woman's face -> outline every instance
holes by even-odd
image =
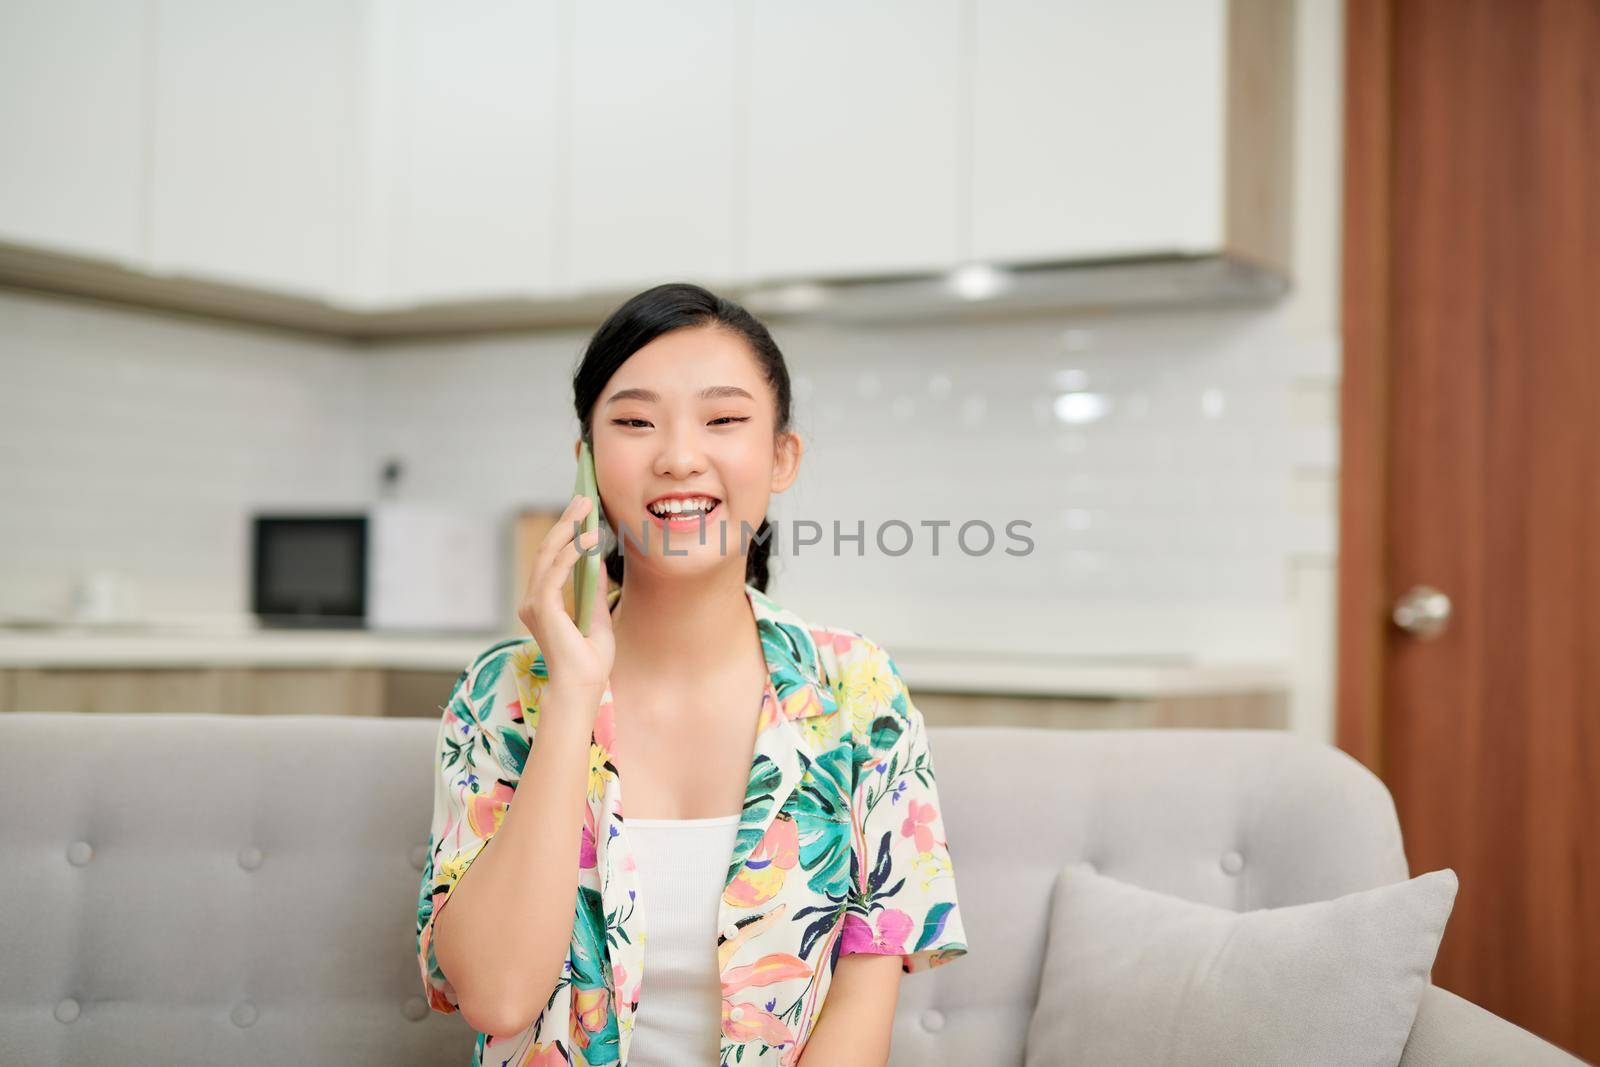
[[[603,511],[622,545],[629,569],[637,566],[681,576],[726,565],[745,570],[741,533],[746,551],[765,514],[771,493],[785,491],[795,478],[803,445],[796,433],[775,436],[775,399],[748,345],[738,334],[713,327],[691,327],[668,332],[638,350],[617,370],[601,392],[592,415],[593,455]],[[663,496],[701,494],[717,502],[706,516],[662,520],[647,507]]]

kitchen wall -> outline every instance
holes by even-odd
[[[56,616],[71,612],[77,584],[91,570],[115,572],[131,614],[229,622],[248,607],[248,509],[256,505],[316,506],[365,498],[372,483],[365,439],[366,364],[344,345],[68,299],[0,290],[0,588],[0,618]]]
[[[797,428],[809,443],[799,480],[768,512],[784,532],[796,518],[821,523],[825,544],[786,550],[774,565],[774,582],[799,606],[861,629],[920,644],[1151,655],[1277,658],[1289,655],[1287,617],[1295,560],[1329,556],[1334,526],[1328,489],[1335,439],[1331,416],[1336,354],[1328,337],[1298,334],[1280,313],[1191,312],[879,330],[783,326],[774,330],[795,378]],[[368,442],[375,455],[403,459],[410,494],[491,508],[528,500],[560,504],[569,488],[575,420],[568,377],[587,337],[575,334],[392,346],[368,366]],[[874,543],[880,524],[897,518],[922,532],[922,520],[949,519],[936,557],[925,531],[906,555],[889,556]],[[981,518],[999,533],[996,551],[969,557],[953,545],[955,527]],[[1025,557],[1007,555],[1006,523],[1026,519],[1035,549]],[[864,524],[866,547],[832,551],[833,522],[848,531]],[[1105,408],[1093,421],[1063,423],[1056,402],[1065,413]]]
[[[935,327],[854,329],[779,324],[775,331],[795,374],[797,426],[811,447],[797,486],[775,504],[774,520],[866,521],[866,557],[837,557],[818,546],[775,562],[774,590],[803,612],[901,644],[1284,660],[1295,665],[1294,727],[1329,738],[1335,538],[1340,5],[1310,3],[1301,11],[1296,104],[1296,292],[1276,308],[1055,317]],[[105,567],[126,577],[142,615],[229,620],[247,607],[246,513],[256,506],[358,505],[374,498],[384,459],[405,462],[404,497],[495,509],[565,500],[571,476],[570,372],[587,337],[581,333],[515,335],[362,348],[38,295],[0,291],[0,615],[65,613],[82,572]],[[887,559],[871,543],[878,521],[897,518],[917,526],[923,519],[1031,521],[1032,555],[970,557],[922,550]]]

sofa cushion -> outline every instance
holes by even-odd
[[[1458,880],[1450,868],[1320,902],[1242,912],[1190,901],[1114,879],[1079,861],[1061,869],[1054,884],[1040,993],[1027,1036],[1026,1066],[1102,1063],[1397,1065],[1419,1006],[1456,893]]]

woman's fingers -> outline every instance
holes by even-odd
[[[571,536],[571,519],[582,498],[574,497],[563,510],[552,527],[547,531],[536,550],[523,598],[525,603],[537,595],[542,578],[565,539]]]
[[[558,552],[553,564],[545,573],[541,590],[546,604],[562,602],[562,593],[582,550],[590,548],[598,542],[600,531],[584,531],[575,538],[569,536]]]
[[[574,496],[563,510],[556,523],[546,534],[536,554],[533,572],[536,579],[547,570],[558,551],[572,540],[575,524],[584,517],[589,507],[589,498],[585,496]]]
[[[547,574],[546,599],[548,610],[566,615],[564,591],[570,576],[574,575],[576,567],[583,565],[579,555],[586,551],[593,551],[601,539],[601,532],[597,529],[592,531],[586,531],[568,542],[557,555],[556,563]],[[573,615],[570,620],[575,629],[580,606],[575,599]],[[574,583],[574,593],[578,591]]]
[[[561,601],[560,592],[571,566],[571,558],[563,563],[559,558],[561,553],[572,546],[574,527],[589,509],[589,498],[585,496],[574,496],[542,540],[536,552],[519,612],[527,624],[530,615],[537,617],[549,609],[552,598],[559,605]],[[572,559],[577,558],[574,550]]]
[[[574,496],[539,545],[518,614],[539,645],[551,678],[561,677],[579,685],[603,685],[612,660],[613,646],[606,596],[608,586],[603,565],[594,593],[596,610],[588,638],[579,631],[574,616],[565,609],[563,590],[583,551],[597,552],[602,542],[601,530],[580,531],[579,526],[593,504],[588,496]]]

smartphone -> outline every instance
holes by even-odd
[[[574,598],[576,613],[576,623],[582,635],[589,635],[595,591],[601,579],[602,554],[597,548],[585,553],[580,549],[574,572]],[[574,494],[589,496],[591,506],[581,522],[580,534],[598,529],[601,510],[591,450],[587,441],[581,441]]]

